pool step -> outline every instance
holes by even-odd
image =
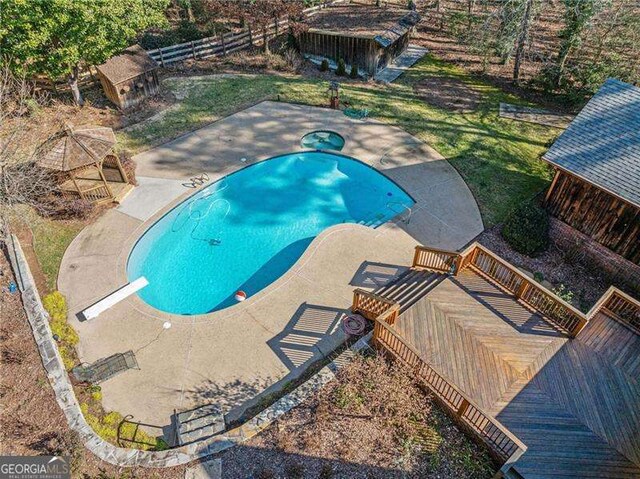
[[[226,426],[223,413],[220,407],[215,404],[209,404],[189,410],[174,414],[176,420],[177,440],[179,446],[192,443],[215,435],[225,430]]]

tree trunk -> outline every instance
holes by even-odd
[[[79,67],[75,66],[70,74],[69,73],[68,81],[73,97],[75,103],[80,106],[84,105],[84,101],[78,85]]]
[[[528,37],[532,14],[533,14],[533,4],[534,0],[527,0],[524,13],[521,24],[520,32],[517,43],[513,75],[513,79],[516,83],[519,80],[520,72],[526,41]]]
[[[557,74],[554,82],[557,89],[560,85],[564,76],[565,69],[567,60],[572,49],[570,45],[562,48],[559,54],[558,61],[557,63],[558,67]]]

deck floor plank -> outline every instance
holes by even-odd
[[[471,270],[465,270],[458,275],[439,281],[404,310],[394,327],[425,359],[515,434],[529,447],[516,464],[516,470],[527,479],[558,477],[603,478],[640,478],[640,387],[638,380],[640,368],[640,337],[603,313],[597,314],[576,339],[570,339],[496,286]],[[412,290],[421,290],[414,282],[422,278],[410,275]]]

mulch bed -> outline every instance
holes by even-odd
[[[486,451],[467,438],[433,401],[429,393],[422,389],[410,372],[388,363],[379,356],[367,360],[359,358],[341,370],[337,378],[299,406],[288,413],[260,434],[241,446],[230,449],[221,455],[223,479],[250,478],[261,479],[292,478],[397,479],[421,478],[459,479],[490,478],[495,472]]]
[[[454,78],[434,77],[425,77],[414,85],[414,91],[418,97],[427,103],[433,106],[451,111],[462,113],[469,113],[476,110],[482,98],[480,93],[463,82]]]
[[[528,257],[513,250],[503,238],[500,232],[502,226],[498,225],[483,232],[478,238],[479,242],[503,258],[519,268],[525,269],[532,273],[541,273],[545,280],[549,282],[556,288],[562,284],[570,291],[574,293],[572,304],[585,312],[604,294],[611,284],[611,280],[605,275],[598,272],[597,268],[589,268],[585,261],[575,256],[575,251],[561,249],[553,239],[553,229],[551,233],[551,243],[547,251],[535,258]]]

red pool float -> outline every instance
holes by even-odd
[[[247,299],[247,295],[244,291],[240,290],[235,293],[235,300],[239,302],[245,301]]]

